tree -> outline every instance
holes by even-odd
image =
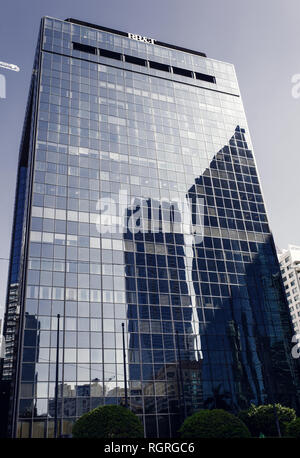
[[[297,418],[287,424],[286,427],[285,434],[287,437],[298,438],[299,440],[300,436],[300,418]]]
[[[81,416],[76,422],[73,427],[72,434],[74,438],[140,438],[144,437],[144,433],[142,423],[136,415],[128,409],[122,406],[114,405],[106,405],[104,406],[100,406]]]
[[[247,426],[253,436],[258,437],[262,432],[265,436],[274,437],[278,436],[275,419],[274,408],[273,404],[256,406],[252,404],[248,410],[244,410],[239,412],[238,416]],[[281,432],[284,433],[286,424],[296,419],[296,415],[295,410],[291,408],[285,407],[279,404],[276,404],[277,415]]]
[[[179,431],[182,438],[200,438],[247,438],[251,437],[249,430],[241,420],[232,414],[221,409],[205,410],[207,409],[196,412],[185,420]]]

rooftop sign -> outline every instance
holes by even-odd
[[[149,38],[139,35],[131,33],[128,33],[128,37],[131,39],[132,39],[146,43],[153,44],[155,44],[155,40],[151,38]]]

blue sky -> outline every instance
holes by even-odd
[[[5,301],[8,262],[2,258],[8,258],[9,254],[17,165],[18,152],[37,36],[41,17],[46,15],[63,19],[70,17],[129,32],[137,33],[180,46],[206,52],[209,57],[230,62],[235,65],[257,161],[270,222],[277,247],[284,248],[289,243],[300,244],[300,215],[298,211],[300,148],[300,100],[292,97],[292,76],[300,72],[299,45],[300,0],[165,0],[36,0],[11,0],[2,4],[0,22],[0,60],[18,65],[21,69],[19,73],[0,69],[0,73],[6,76],[6,99],[0,99],[1,168],[0,191],[0,318]]]

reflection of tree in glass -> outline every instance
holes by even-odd
[[[208,408],[221,409],[228,410],[230,409],[231,397],[231,393],[227,391],[222,391],[222,384],[220,384],[213,388],[212,392],[212,396],[208,397],[205,401],[204,404],[204,408]]]

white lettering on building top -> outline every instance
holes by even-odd
[[[139,35],[131,33],[128,33],[128,37],[131,39],[132,39],[146,43],[153,44],[155,44],[155,40],[151,38],[149,38]]]

